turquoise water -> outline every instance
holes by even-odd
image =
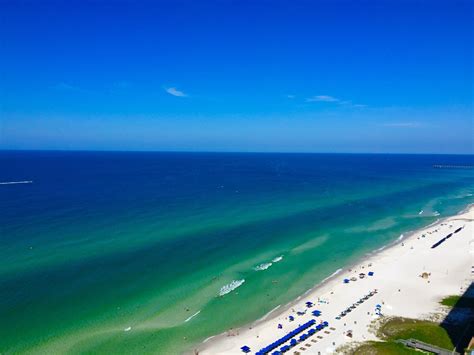
[[[132,153],[90,152],[0,152],[0,182],[32,180],[31,184],[0,185],[1,232],[0,267],[0,353],[179,353],[191,349],[207,337],[259,318],[278,305],[290,301],[338,269],[355,261],[366,253],[397,239],[400,235],[456,213],[474,201],[474,169],[433,169],[433,164],[473,164],[473,156],[284,154]]]

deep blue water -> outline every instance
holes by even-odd
[[[31,184],[0,185],[1,264],[0,269],[0,319],[10,320],[0,324],[0,352],[58,351],[87,352],[180,352],[206,337],[257,318],[277,305],[287,302],[336,270],[372,250],[396,239],[400,234],[428,224],[441,217],[456,213],[474,200],[474,169],[434,169],[433,164],[474,165],[474,156],[433,155],[293,154],[107,152],[33,152],[1,151],[0,156],[0,182],[31,180]],[[234,281],[245,280],[238,289],[218,298],[224,286]],[[280,255],[282,260],[263,271],[255,271],[256,266],[267,263]],[[202,312],[190,321],[184,321],[198,310]],[[133,331],[123,332],[130,325]]]

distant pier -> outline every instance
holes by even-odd
[[[442,169],[474,169],[474,165],[452,165],[436,164],[438,165],[433,165],[433,168]]]

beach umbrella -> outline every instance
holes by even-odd
[[[290,321],[293,321],[294,319],[294,317],[290,315],[289,317],[288,317]]]
[[[244,353],[247,353],[251,351],[251,349],[247,346],[242,346],[241,349]]]
[[[369,273],[368,271],[368,276],[373,276],[374,274],[374,272],[370,271]]]
[[[278,324],[278,329],[282,329],[283,325],[282,327],[282,324]]]
[[[346,279],[343,280],[344,283],[349,283],[350,281],[350,280],[346,278]]]

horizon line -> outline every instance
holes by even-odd
[[[88,152],[121,153],[173,153],[212,154],[296,154],[311,154],[356,155],[469,155],[474,155],[474,153],[442,153],[428,152],[424,153],[410,152],[409,153],[403,152],[337,152],[315,151],[234,151],[190,150],[140,150],[104,149],[20,149],[16,148],[10,149],[0,148],[0,152]]]

